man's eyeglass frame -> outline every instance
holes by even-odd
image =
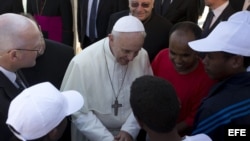
[[[41,49],[16,49],[14,50],[27,51],[36,51],[38,55],[42,53],[40,53],[41,51]]]
[[[149,8],[150,4],[151,3],[141,3],[141,4],[137,2],[131,2],[131,7],[135,8],[139,7],[140,4],[141,6],[141,7],[145,8]]]

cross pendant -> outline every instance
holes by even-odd
[[[122,107],[122,104],[119,104],[117,98],[116,99],[114,104],[112,104],[112,108],[114,108],[114,113],[116,117],[118,114],[118,108]]]

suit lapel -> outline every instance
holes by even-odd
[[[98,8],[97,17],[98,17],[99,13],[100,13],[102,8],[104,4],[104,0],[99,0],[99,4],[97,8]],[[97,18],[97,19],[98,19],[99,18]]]
[[[10,100],[11,98],[11,100],[15,98],[21,91],[17,88],[15,86],[0,70],[0,80],[1,78],[0,84],[0,88],[1,86],[3,90],[4,89],[5,92],[7,97],[9,97]]]

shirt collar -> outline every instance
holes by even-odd
[[[215,17],[219,17],[224,10],[229,4],[229,1],[226,2],[217,8],[213,10],[214,15]]]
[[[14,84],[16,79],[16,74],[13,72],[7,70],[1,66],[0,67],[0,72],[1,70],[3,74]]]

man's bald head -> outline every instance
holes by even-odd
[[[37,56],[41,54],[41,49],[43,49],[44,43],[41,32],[40,31],[36,23],[30,19],[22,15],[8,13],[6,14],[0,15],[0,66],[10,71],[15,72],[19,69],[21,68],[25,68],[34,66],[36,64],[36,60]]]
[[[21,48],[28,42],[32,42],[31,38],[35,38],[40,32],[35,22],[26,17],[17,14],[7,13],[8,14],[4,14],[0,15],[0,52],[12,49]]]

